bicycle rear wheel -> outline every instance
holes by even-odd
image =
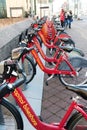
[[[78,72],[77,70],[78,75],[77,76],[63,75],[59,75],[59,78],[62,84],[67,85],[65,86],[79,85],[85,84],[87,81],[87,67],[83,67],[85,68],[77,68]]]
[[[13,105],[8,101],[6,99],[2,99],[0,102],[0,130],[23,130],[23,122],[21,116],[19,112],[14,105]]]
[[[68,130],[87,130],[87,120],[83,117],[81,113],[77,112],[75,113],[74,113],[68,122],[66,128]],[[87,113],[87,109],[83,110]]]

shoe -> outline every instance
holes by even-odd
[[[71,28],[71,26],[68,27]]]

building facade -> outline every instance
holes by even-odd
[[[13,0],[15,1],[9,0],[0,0],[0,15],[1,19],[3,17],[22,17],[26,15],[26,13],[31,14],[31,16],[36,15],[40,17],[44,17],[42,16],[46,15],[50,16],[52,13],[52,0]]]
[[[20,17],[24,16],[25,12],[28,11],[29,11],[30,7],[30,0],[14,0],[14,2],[11,0],[6,0],[7,13],[7,17]]]
[[[52,12],[52,1],[50,0],[37,0],[37,7],[36,11],[38,16],[40,17],[47,16],[51,16]]]

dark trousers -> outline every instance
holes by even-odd
[[[61,20],[61,26],[64,27],[64,21]]]
[[[68,20],[69,28],[71,28],[71,20]]]

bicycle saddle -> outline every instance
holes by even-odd
[[[73,49],[73,47],[69,46],[63,46],[59,45],[60,48],[67,52],[71,52]]]
[[[60,21],[56,21],[54,22],[58,25],[60,25]]]
[[[39,25],[43,25],[45,23],[44,19],[43,21],[39,21],[38,24]]]
[[[83,84],[85,85],[77,86],[69,86],[65,88],[67,89],[74,92],[79,95],[84,99],[87,100],[87,84]]]
[[[56,27],[56,30],[59,31],[64,31],[65,29],[61,27],[59,28],[60,27]]]
[[[65,42],[69,40],[69,38],[67,37],[63,37],[59,36],[58,39]]]

